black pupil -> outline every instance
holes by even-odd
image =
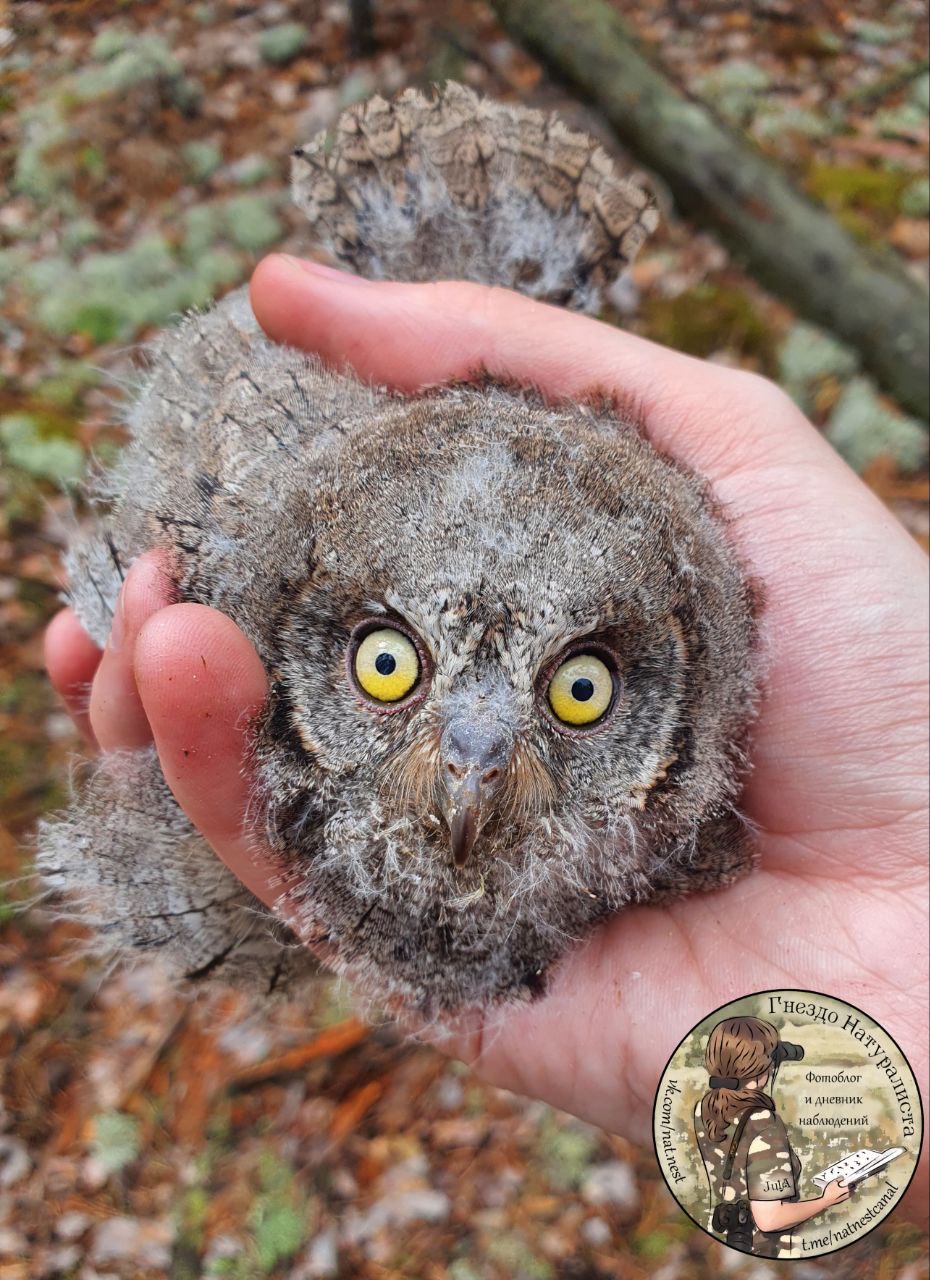
[[[391,653],[382,653],[377,656],[375,663],[376,670],[383,676],[387,676],[393,673],[396,667],[396,659]]]
[[[590,679],[584,678],[579,678],[574,681],[571,688],[571,695],[576,701],[583,702],[590,700],[594,693],[594,684]]]

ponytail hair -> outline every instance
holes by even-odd
[[[763,1076],[771,1069],[773,1052],[779,1041],[779,1033],[773,1025],[754,1017],[739,1017],[725,1020],[716,1025],[709,1036],[705,1053],[705,1064],[711,1079],[711,1086],[701,1099],[701,1116],[705,1133],[711,1141],[720,1141],[731,1123],[738,1119],[746,1110],[761,1107],[774,1110],[774,1103],[770,1096],[755,1088],[746,1090],[742,1083]]]

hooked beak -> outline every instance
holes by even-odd
[[[477,769],[471,769],[459,782],[452,785],[447,784],[443,807],[446,820],[449,830],[452,856],[455,867],[462,867],[468,861],[478,835],[489,815],[494,789],[482,781]]]
[[[496,725],[485,725],[460,722],[450,726],[443,735],[441,751],[444,793],[442,799],[442,808],[449,830],[451,850],[454,865],[460,868],[467,863],[481,830],[494,810],[494,803],[502,786],[512,751],[512,739]]]

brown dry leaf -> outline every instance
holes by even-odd
[[[199,1145],[204,1139],[207,1120],[215,1099],[228,1083],[226,1061],[218,1046],[214,1036],[188,1023],[178,1040],[174,1078],[174,1112],[171,1127],[173,1138],[182,1145]]]
[[[325,1030],[309,1042],[234,1073],[230,1079],[230,1085],[240,1088],[270,1080],[276,1076],[298,1073],[309,1063],[323,1057],[334,1056],[346,1052],[366,1039],[369,1032],[368,1027],[356,1019],[350,1018]]]
[[[384,1091],[384,1084],[379,1081],[371,1081],[358,1089],[336,1108],[330,1124],[330,1135],[333,1139],[338,1140],[354,1130],[364,1116],[380,1099]]]
[[[839,156],[855,156],[890,161],[917,172],[926,167],[926,157],[921,151],[909,143],[878,137],[857,135],[835,137],[831,143],[832,150]]]
[[[863,473],[862,478],[877,495],[885,501],[902,500],[917,502],[930,502],[930,476],[902,476],[898,471],[893,461],[887,455],[876,459]]]
[[[930,253],[930,223],[926,219],[898,217],[889,230],[889,239],[894,246],[907,256],[916,259],[926,259]]]

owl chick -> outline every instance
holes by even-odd
[[[124,568],[152,545],[167,552],[179,598],[224,610],[250,638],[269,673],[271,695],[250,736],[254,826],[291,886],[278,906],[292,930],[254,899],[216,858],[173,801],[151,749],[103,757],[79,784],[71,808],[41,829],[39,867],[47,883],[123,958],[157,953],[188,984],[209,977],[294,996],[317,969],[303,942],[311,941],[370,999],[433,1016],[541,993],[551,967],[598,922],[628,905],[726,884],[752,864],[751,842],[737,811],[756,691],[753,593],[707,484],[649,446],[635,423],[605,405],[547,404],[534,392],[483,381],[405,398],[327,369],[315,358],[265,339],[241,290],[162,337],[129,418],[133,440],[95,489],[96,522],[67,553],[73,607],[92,636],[105,640]],[[463,278],[514,287],[541,299],[591,311],[656,223],[653,200],[590,140],[541,112],[495,104],[451,83],[430,100],[413,91],[350,108],[334,131],[294,153],[293,190],[319,244],[370,279]]]

